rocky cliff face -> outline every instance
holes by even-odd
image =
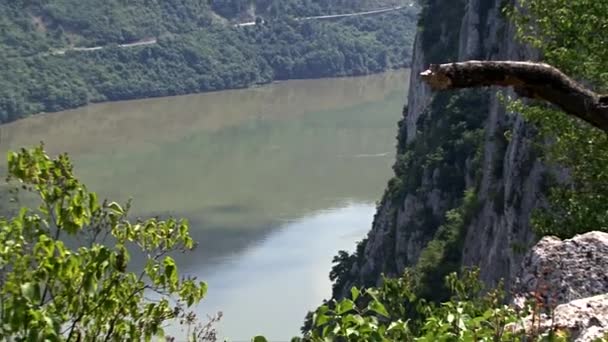
[[[589,232],[564,241],[552,236],[547,236],[540,240],[527,254],[517,275],[513,290],[516,295],[513,302],[520,305],[530,293],[540,292],[545,299],[544,306],[553,306],[584,298],[608,293],[608,275],[606,271],[608,267],[608,233],[602,232]]]
[[[536,239],[529,225],[531,211],[541,203],[545,168],[539,163],[531,141],[532,130],[517,114],[508,114],[495,89],[483,91],[433,94],[418,76],[431,63],[471,59],[528,60],[535,58],[535,53],[516,43],[514,29],[502,15],[503,0],[428,0],[422,11],[415,45],[408,104],[399,131],[395,178],[391,180],[367,238],[358,247],[358,252],[345,263],[346,270],[334,287],[334,296],[342,297],[352,285],[373,285],[380,280],[382,274],[399,275],[406,266],[415,265],[424,249],[446,222],[446,212],[463,205],[463,191],[469,189],[475,203],[462,211],[464,218],[451,246],[444,247],[460,259],[459,265],[480,265],[482,279],[491,285],[504,278],[509,285],[517,271],[525,252]]]

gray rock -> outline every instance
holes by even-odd
[[[512,290],[515,294],[514,303],[519,304],[532,293],[540,294],[545,306],[550,307],[579,299],[608,293],[608,233],[600,232],[591,232],[582,235],[578,235],[571,239],[563,241],[555,237],[545,237],[536,244],[526,256]],[[608,316],[608,305],[606,309]]]
[[[480,266],[482,280],[490,287],[494,286],[502,279],[510,286],[524,256],[522,252],[532,246],[535,236],[529,224],[532,211],[543,203],[541,180],[547,168],[534,156],[531,139],[533,131],[520,115],[507,113],[502,100],[492,93],[487,106],[487,114],[479,118],[484,121],[483,157],[480,163],[472,163],[474,155],[464,156],[466,168],[464,183],[467,189],[477,186],[478,180],[470,176],[479,168],[481,175],[476,195],[482,206],[474,215],[466,229],[462,254],[462,266]],[[456,60],[480,59],[503,60],[535,60],[537,53],[517,43],[515,28],[501,15],[504,4],[512,4],[516,0],[436,0],[446,11],[463,12],[462,18],[454,18],[457,24],[446,28],[445,23],[441,25],[438,37],[426,49],[423,40],[424,27],[418,32],[414,46],[407,110],[399,134],[399,140],[410,143],[425,138],[440,140],[442,136],[427,137],[419,129],[418,122],[431,114],[433,93],[419,75],[430,63],[447,62],[428,55],[432,51],[452,49]],[[421,187],[407,190],[403,200],[386,199],[381,202],[363,254],[352,268],[351,277],[333,295],[338,298],[348,294],[352,285],[373,285],[379,282],[382,274],[393,276],[402,274],[404,267],[415,265],[422,251],[443,222],[447,211],[458,206],[463,194],[441,184],[439,170],[428,168],[420,178]],[[509,141],[499,143],[497,137],[504,136],[506,131],[511,132]],[[429,216],[430,220],[421,221],[420,216]],[[460,31],[458,35],[451,35],[455,29]]]
[[[526,318],[516,329],[520,330],[524,328],[527,333],[545,334],[552,330],[557,331],[568,332],[569,340],[577,342],[591,342],[602,340],[608,332],[608,294],[595,296],[576,300],[563,304],[556,307],[552,317],[545,314],[542,315],[540,320],[533,321],[531,317]],[[509,328],[514,329],[513,325]]]

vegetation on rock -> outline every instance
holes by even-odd
[[[538,128],[536,151],[541,151],[545,162],[562,172],[546,177],[549,199],[546,208],[537,210],[533,222],[539,237],[550,234],[565,238],[593,230],[605,230],[608,225],[607,188],[607,134],[542,103],[529,103],[515,102],[509,109],[521,113]],[[427,241],[418,259],[401,280],[408,283],[408,292],[400,295],[400,302],[405,306],[396,314],[374,314],[371,321],[359,319],[369,311],[354,310],[342,315],[341,309],[352,297],[324,305],[317,312],[315,318],[330,311],[330,325],[325,317],[310,324],[312,336],[354,341],[365,340],[392,340],[397,330],[400,339],[424,340],[429,331],[423,329],[431,322],[446,322],[448,318],[432,308],[453,308],[458,301],[446,301],[445,285],[437,281],[444,275],[440,270],[456,271],[466,278],[467,271],[459,270],[462,250],[458,248],[457,232],[467,226],[462,210],[467,207],[465,199],[462,206],[448,212],[446,223],[424,222],[425,232],[432,231],[434,238]],[[608,30],[607,16],[608,2],[602,1],[525,0],[522,7],[505,9],[518,28],[520,37],[543,52],[545,60],[580,81],[584,81],[599,92],[607,90],[607,46],[598,33]],[[458,153],[451,160],[433,148],[436,138],[451,137],[447,134],[428,134],[423,122],[419,119],[417,139],[408,145],[403,143],[407,138],[402,129],[394,178],[390,182],[384,201],[397,197],[394,203],[403,203],[406,194],[416,194],[424,190],[423,177],[426,163],[419,159],[412,163],[412,157],[418,154],[437,164],[450,160],[463,162],[475,160],[476,153]],[[432,113],[441,113],[441,118],[435,118],[434,129],[441,126],[441,120],[449,121],[456,113],[440,99],[453,96],[453,92],[434,95],[430,107],[443,103],[444,109],[433,108],[430,115],[420,115],[427,120],[432,120]],[[447,324],[430,340],[485,340],[483,334],[467,336],[454,325]],[[340,262],[353,263],[361,256],[342,254],[335,261],[339,262],[334,268],[337,282],[348,284],[349,274]],[[453,48],[441,61],[435,48],[447,44],[428,40],[424,51],[434,63],[447,62],[452,58]],[[432,34],[434,24],[424,13],[438,3],[430,0],[423,3],[423,39]],[[395,279],[383,278],[382,285],[371,290],[378,299],[389,292],[384,284],[394,284]],[[495,320],[473,314],[466,317],[489,325]],[[492,336],[488,329],[487,340],[512,340],[513,336]],[[408,230],[418,230],[420,219],[409,221]],[[481,106],[460,107],[461,112],[473,112]],[[444,247],[456,242],[454,254]],[[552,340],[567,339],[554,334],[546,337]],[[462,310],[446,310],[451,313],[450,320]],[[512,312],[503,317],[516,318],[520,313]],[[474,137],[476,132],[465,126],[464,130]],[[376,279],[370,279],[367,286],[375,286]],[[498,302],[488,307],[498,310]],[[453,129],[459,126],[455,123],[448,126]],[[501,140],[510,138],[508,132]],[[411,298],[424,303],[413,303]],[[367,338],[359,338],[364,332]],[[381,301],[387,308],[391,305]],[[409,323],[402,328],[403,321]],[[470,90],[463,93],[476,93]]]

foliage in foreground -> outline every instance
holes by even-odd
[[[194,244],[188,233],[188,222],[171,219],[164,221],[153,219],[131,222],[127,218],[129,204],[122,206],[114,202],[99,202],[98,197],[75,178],[69,158],[65,154],[51,160],[41,147],[8,154],[9,181],[17,181],[23,190],[34,194],[40,204],[36,209],[22,208],[13,218],[0,218],[0,336],[0,340],[26,341],[40,341],[149,340],[154,336],[163,336],[163,324],[172,319],[187,318],[186,309],[199,302],[205,294],[207,285],[192,278],[180,278],[177,266],[168,253],[192,249]],[[130,262],[131,252],[141,253],[145,261],[142,272],[131,271]]]
[[[485,291],[476,269],[467,269],[460,274],[452,273],[445,277],[445,285],[449,292],[450,300],[437,305],[415,295],[413,277],[408,270],[401,278],[393,279],[385,278],[379,288],[362,289],[352,288],[350,296],[339,301],[332,301],[320,307],[314,314],[312,329],[303,339],[309,341],[445,341],[519,341],[523,339],[530,341],[567,341],[567,337],[562,331],[552,330],[540,334],[535,331],[525,331],[518,323],[529,314],[538,312],[543,308],[531,302],[527,309],[519,310],[503,304],[505,298],[500,286],[495,290]]]

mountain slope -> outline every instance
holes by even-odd
[[[277,80],[366,74],[409,65],[417,8],[411,7],[371,16],[353,17],[328,21],[298,21],[293,18],[312,14],[356,11],[374,5],[384,6],[392,2],[361,0],[338,6],[331,0],[235,1],[166,0],[103,1],[95,0],[31,0],[0,4],[0,57],[5,62],[0,67],[0,122],[10,121],[30,114],[63,110],[94,102],[174,95],[233,88],[241,88]],[[264,24],[246,27],[233,27],[238,18],[250,15],[264,15]],[[220,3],[247,4],[220,10]],[[125,47],[117,44],[134,43]]]
[[[0,48],[9,56],[21,56],[46,51],[51,47],[60,47],[69,45],[88,46],[103,44],[131,42],[148,37],[154,37],[166,32],[183,33],[192,31],[202,26],[208,26],[211,19],[211,11],[209,5],[205,2],[194,0],[166,0],[162,1],[136,0],[127,2],[115,0],[102,1],[94,0],[56,0],[50,1],[34,0],[32,1],[11,1],[0,4],[0,26],[3,33],[0,39]]]
[[[207,0],[135,0],[126,2],[118,0],[39,0],[23,1],[19,0],[0,3],[0,51],[9,56],[22,56],[45,51],[52,47],[58,48],[71,45],[78,46],[93,46],[114,43],[128,43],[148,38],[171,34],[181,34],[208,28],[214,21],[227,23],[227,19],[238,20],[254,20],[257,14],[266,18],[277,17],[300,17],[327,14],[352,12],[370,8],[381,8],[394,5],[404,1],[372,0],[342,1],[322,0]]]
[[[482,279],[492,286],[503,278],[509,285],[526,250],[535,239],[529,224],[531,211],[541,203],[546,169],[538,162],[531,138],[534,132],[519,115],[508,115],[495,89],[432,93],[418,76],[429,64],[474,59],[503,59],[526,60],[535,58],[535,53],[515,44],[514,29],[501,14],[502,0],[429,0],[424,3],[415,44],[409,98],[399,130],[397,160],[394,167],[395,176],[390,182],[378,209],[372,229],[353,255],[342,255],[331,276],[335,280],[334,297],[343,297],[352,285],[377,285],[382,274],[399,275],[405,266],[415,267],[425,296],[431,299],[442,300],[443,275],[466,265],[480,265]]]

